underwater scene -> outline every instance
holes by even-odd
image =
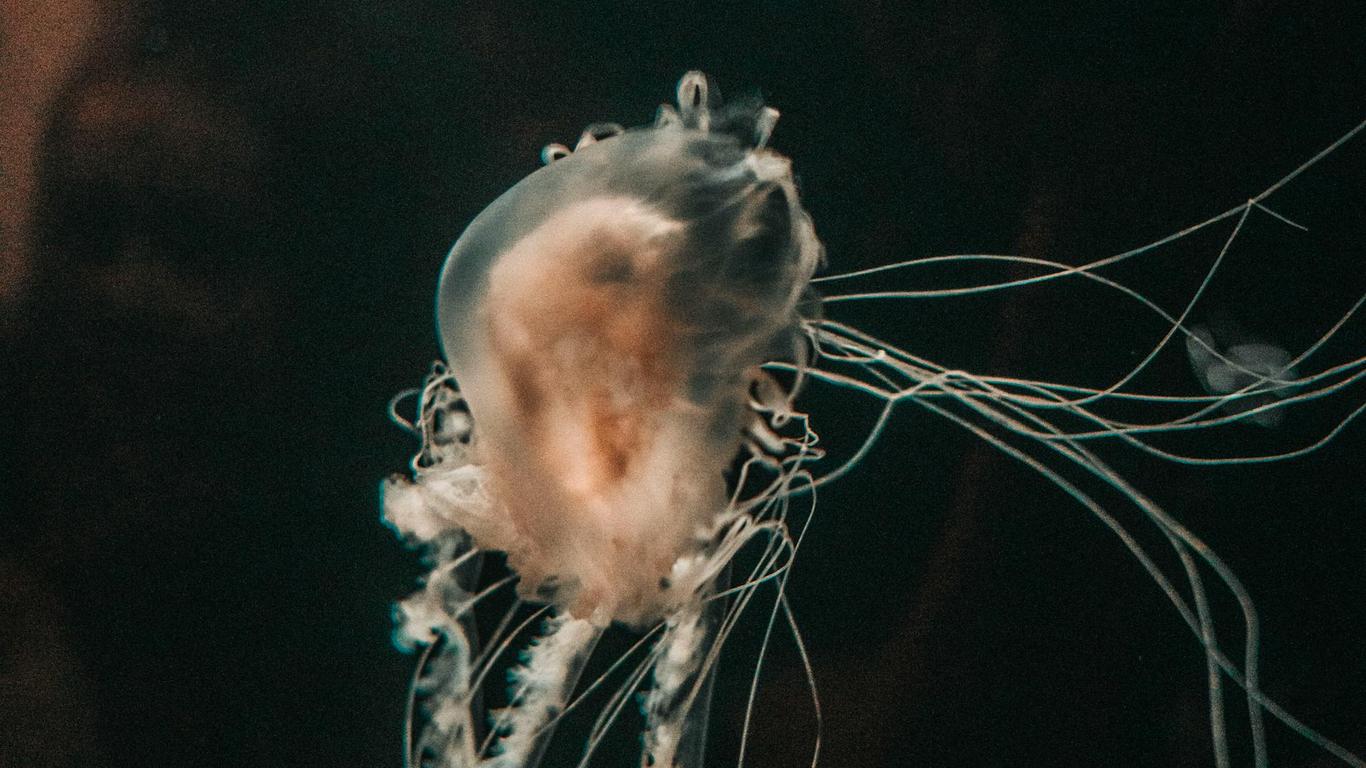
[[[1366,766],[1366,487],[1361,412],[1366,409],[1366,57],[1366,10],[1355,3],[1175,3],[1131,8],[1043,3],[433,3],[331,2],[276,4],[16,0],[0,15],[0,766],[308,766],[422,768],[606,766]]]

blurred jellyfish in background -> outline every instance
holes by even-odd
[[[1282,348],[1264,343],[1246,342],[1220,347],[1212,331],[1205,326],[1195,326],[1187,338],[1186,345],[1193,369],[1206,391],[1213,395],[1222,396],[1236,393],[1237,399],[1230,400],[1224,407],[1229,414],[1237,414],[1256,410],[1247,417],[1250,422],[1266,427],[1276,427],[1284,418],[1283,410],[1271,407],[1276,401],[1294,393],[1296,376],[1291,355]]]

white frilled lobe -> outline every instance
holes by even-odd
[[[666,618],[664,632],[654,652],[653,686],[643,701],[646,724],[642,762],[644,766],[672,767],[694,701],[693,688],[700,684],[702,668],[707,652],[708,631],[703,621],[703,593],[692,589],[693,598],[680,606]],[[680,558],[674,565],[670,577],[673,584],[686,588],[709,570],[706,557],[693,555]]]
[[[419,482],[411,482],[401,477],[389,478],[384,489],[384,515],[387,522],[402,535],[420,542],[430,542],[442,535],[463,527],[462,522],[474,518],[486,519],[491,505],[484,487],[484,474],[481,468],[473,465],[465,465],[448,469],[441,467],[434,471],[424,472]]]
[[[414,481],[398,476],[386,480],[383,491],[384,519],[404,537],[417,543],[430,543],[452,534],[467,533],[477,541],[495,540],[512,535],[510,520],[496,513],[497,507],[489,495],[486,469],[476,464],[456,464],[446,461],[418,472]]]
[[[654,669],[654,686],[646,697],[644,705],[646,720],[642,766],[675,766],[675,757],[690,710],[690,691],[687,687],[697,678],[705,653],[705,630],[701,622],[701,607],[699,603],[670,616],[660,643]]]
[[[480,763],[491,768],[524,768],[537,750],[542,729],[563,710],[582,669],[601,631],[590,621],[557,616],[546,621],[544,634],[529,647],[525,662],[510,672],[511,705],[493,713],[494,730],[503,735],[498,744],[499,753]]]

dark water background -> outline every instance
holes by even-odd
[[[0,68],[0,99],[40,116],[30,230],[23,238],[25,289],[5,293],[0,372],[0,766],[397,766],[409,658],[389,646],[389,604],[411,588],[419,565],[378,521],[377,481],[402,467],[413,446],[384,416],[387,398],[418,380],[437,351],[431,312],[436,276],[447,247],[481,207],[532,169],[543,143],[574,140],[589,121],[647,122],[685,69],[706,69],[727,93],[760,92],[784,113],[772,145],[791,156],[835,270],[952,251],[1025,253],[1076,263],[1147,242],[1244,201],[1366,118],[1366,10],[1357,2],[1070,3],[483,3],[53,3],[88,14],[88,33],[49,100],[35,103]],[[1110,534],[1057,491],[950,425],[909,407],[862,468],[824,495],[790,588],[822,693],[825,766],[1211,765],[1200,650],[1173,610]],[[1317,455],[1279,465],[1195,470],[1106,450],[1114,465],[1211,543],[1245,579],[1264,614],[1264,689],[1307,722],[1361,754],[1366,748],[1366,493],[1360,424]],[[1195,316],[1300,349],[1361,294],[1366,137],[1336,153],[1268,203],[1312,230],[1304,236],[1257,214]],[[1100,385],[1137,359],[1163,330],[1112,295],[1059,283],[1051,288],[836,312],[951,367]],[[762,675],[749,766],[806,766],[813,724],[804,672],[789,640],[778,640]],[[1308,442],[1366,397],[1360,385],[1323,406],[1292,410],[1279,430],[1240,427],[1163,444],[1213,454],[1281,450]],[[1154,253],[1114,273],[1170,308],[1191,292],[1228,231],[1226,226]],[[732,765],[761,615],[757,611],[721,670],[712,765]],[[833,446],[849,448],[873,412],[847,396],[815,390],[807,403]],[[1161,392],[1195,392],[1198,385],[1176,348],[1140,382]],[[1329,759],[1272,724],[1274,765],[1332,765]],[[1361,356],[1366,335],[1359,318],[1323,356],[1324,365]],[[957,279],[949,271],[892,277],[881,285],[934,286]],[[50,23],[16,4],[0,17],[13,31]],[[1230,699],[1235,758],[1249,758],[1236,697]],[[1233,605],[1221,594],[1215,604],[1226,640],[1237,637]],[[15,71],[54,52],[36,45],[1,63]],[[634,744],[629,722],[613,751]]]

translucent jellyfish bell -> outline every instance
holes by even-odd
[[[525,594],[554,592],[576,617],[639,623],[660,617],[662,580],[727,502],[723,473],[738,452],[747,417],[748,386],[768,359],[791,355],[798,331],[798,306],[821,254],[808,217],[798,202],[787,160],[759,146],[755,125],[772,125],[771,110],[746,105],[712,116],[704,78],[692,74],[682,83],[681,114],[665,111],[656,125],[599,138],[590,130],[578,149],[525,178],[484,210],[457,241],[445,264],[439,288],[438,317],[444,351],[473,416],[481,458],[506,515],[467,526],[479,545],[507,551]]]

